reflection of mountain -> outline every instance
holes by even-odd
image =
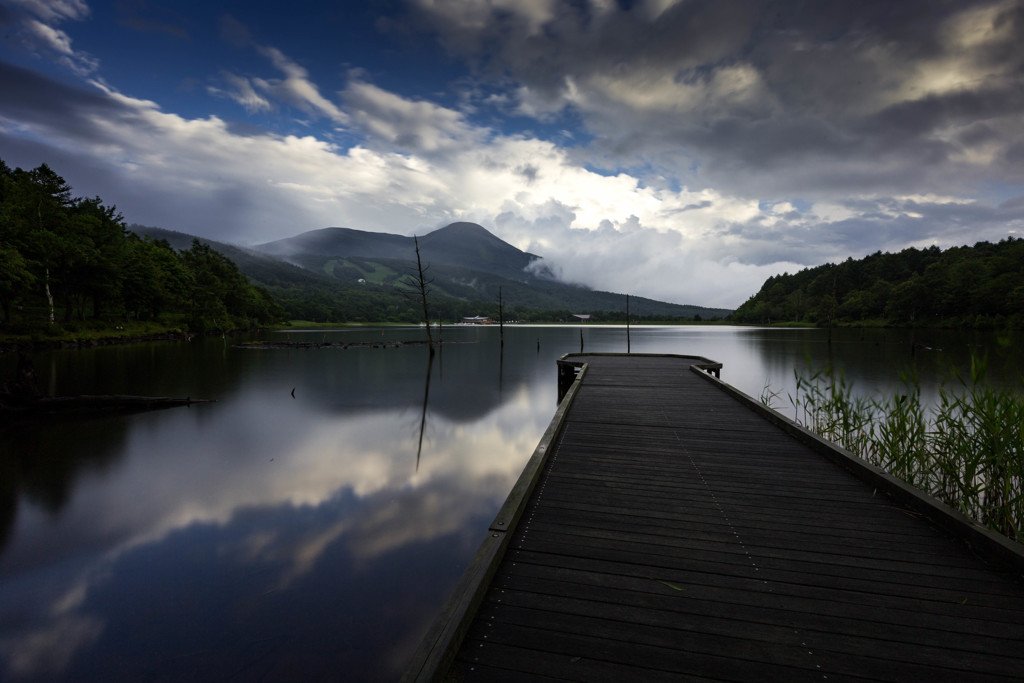
[[[424,396],[424,378],[428,355],[425,349],[414,347],[397,349],[373,349],[325,350],[292,354],[291,363],[296,377],[310,384],[303,390],[316,392],[317,403],[330,412],[345,413],[403,408],[421,410]],[[527,379],[522,376],[505,377],[505,387],[499,387],[497,347],[489,343],[449,345],[443,352],[445,358],[436,360],[429,391],[429,412],[455,422],[472,422],[488,414],[501,404],[503,396],[511,396]],[[509,363],[506,350],[506,375]],[[281,353],[255,351],[250,353]],[[534,350],[530,360],[537,358]]]
[[[16,459],[4,454],[0,459],[0,557],[2,557],[3,551],[14,527],[17,512],[19,483],[19,468]]]

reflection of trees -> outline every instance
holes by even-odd
[[[17,468],[14,459],[8,456],[1,456],[0,461],[0,556],[5,548],[13,529],[17,510]]]
[[[71,498],[75,484],[85,471],[109,466],[120,457],[126,424],[125,419],[113,418],[98,420],[67,420],[5,425],[0,442],[0,518],[0,552],[6,543],[14,527],[19,496],[23,496],[52,514],[59,512]]]

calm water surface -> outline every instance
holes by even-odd
[[[509,327],[500,353],[497,328],[444,328],[444,352],[430,365],[425,347],[253,351],[231,348],[240,339],[155,343],[40,353],[32,357],[41,386],[49,394],[118,393],[217,399],[216,403],[127,416],[2,427],[0,434],[0,680],[395,680],[472,555],[556,408],[556,357],[579,350],[581,327]],[[925,392],[935,391],[946,363],[965,365],[972,349],[990,351],[992,371],[997,377],[1019,377],[1022,360],[1011,341],[987,335],[879,330],[835,332],[829,345],[826,331],[715,327],[634,327],[631,351],[702,355],[724,363],[723,379],[756,398],[767,384],[784,398],[793,388],[793,368],[833,360],[863,391],[896,387],[901,369],[915,364]],[[298,341],[385,341],[423,338],[416,327],[263,333],[259,338]],[[589,326],[582,328],[585,351],[625,351],[625,328]],[[15,359],[0,356],[0,370],[9,371]],[[933,348],[910,355],[914,342]]]

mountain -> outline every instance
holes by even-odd
[[[541,257],[522,251],[503,241],[478,224],[466,222],[456,222],[427,234],[420,241],[421,257],[436,262],[451,265],[469,267],[508,277],[523,279],[531,265],[533,274],[544,273],[549,279],[553,279],[548,268],[540,263]]]
[[[266,286],[295,318],[318,320],[416,320],[415,308],[409,298],[409,282],[416,268],[415,242],[412,237],[335,227],[308,232],[248,248],[200,239],[235,262],[241,271],[257,283]],[[460,221],[418,237],[421,259],[430,283],[432,311],[448,320],[479,313],[496,318],[499,291],[507,317],[535,318],[538,311],[554,312],[549,317],[567,317],[570,313],[625,312],[625,296],[557,281],[540,256],[517,249],[476,224]],[[725,318],[731,310],[668,303],[630,296],[630,312],[635,316],[670,318]],[[188,248],[194,236],[154,228],[130,226],[135,232],[168,241],[176,249]]]
[[[393,234],[369,232],[347,228],[332,227],[303,233],[293,237],[258,245],[254,249],[263,253],[279,257],[311,270],[334,269],[326,264],[340,260],[361,259],[397,261],[412,261],[416,259],[414,238]],[[422,262],[434,265],[448,265],[483,271],[504,277],[519,280],[533,278],[526,270],[529,264],[540,261],[540,257],[524,252],[501,240],[481,226],[473,223],[456,222],[418,238]],[[550,272],[543,267],[540,272]]]
[[[257,245],[254,249],[267,254],[283,258],[292,258],[319,254],[331,257],[349,257],[415,259],[412,238],[393,234],[377,233],[337,227],[330,227],[324,229],[308,231],[292,237]]]

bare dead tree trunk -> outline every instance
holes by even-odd
[[[45,286],[44,286],[49,305],[49,322],[52,326],[54,322],[54,303],[49,284],[49,268],[46,266],[45,273]],[[39,230],[42,231],[43,227],[41,213],[41,209],[42,199],[37,204],[37,219]]]
[[[425,278],[424,271],[421,260],[420,251],[418,245],[418,238],[414,235],[414,242],[417,261],[417,271],[418,273],[416,285],[419,291],[422,304],[423,311],[429,350],[431,358],[435,353],[435,348],[431,330],[431,325],[429,316],[427,298],[429,282]]]
[[[52,326],[54,322],[54,300],[49,285],[49,270],[48,266],[45,270],[45,291],[49,306],[49,322]]]

